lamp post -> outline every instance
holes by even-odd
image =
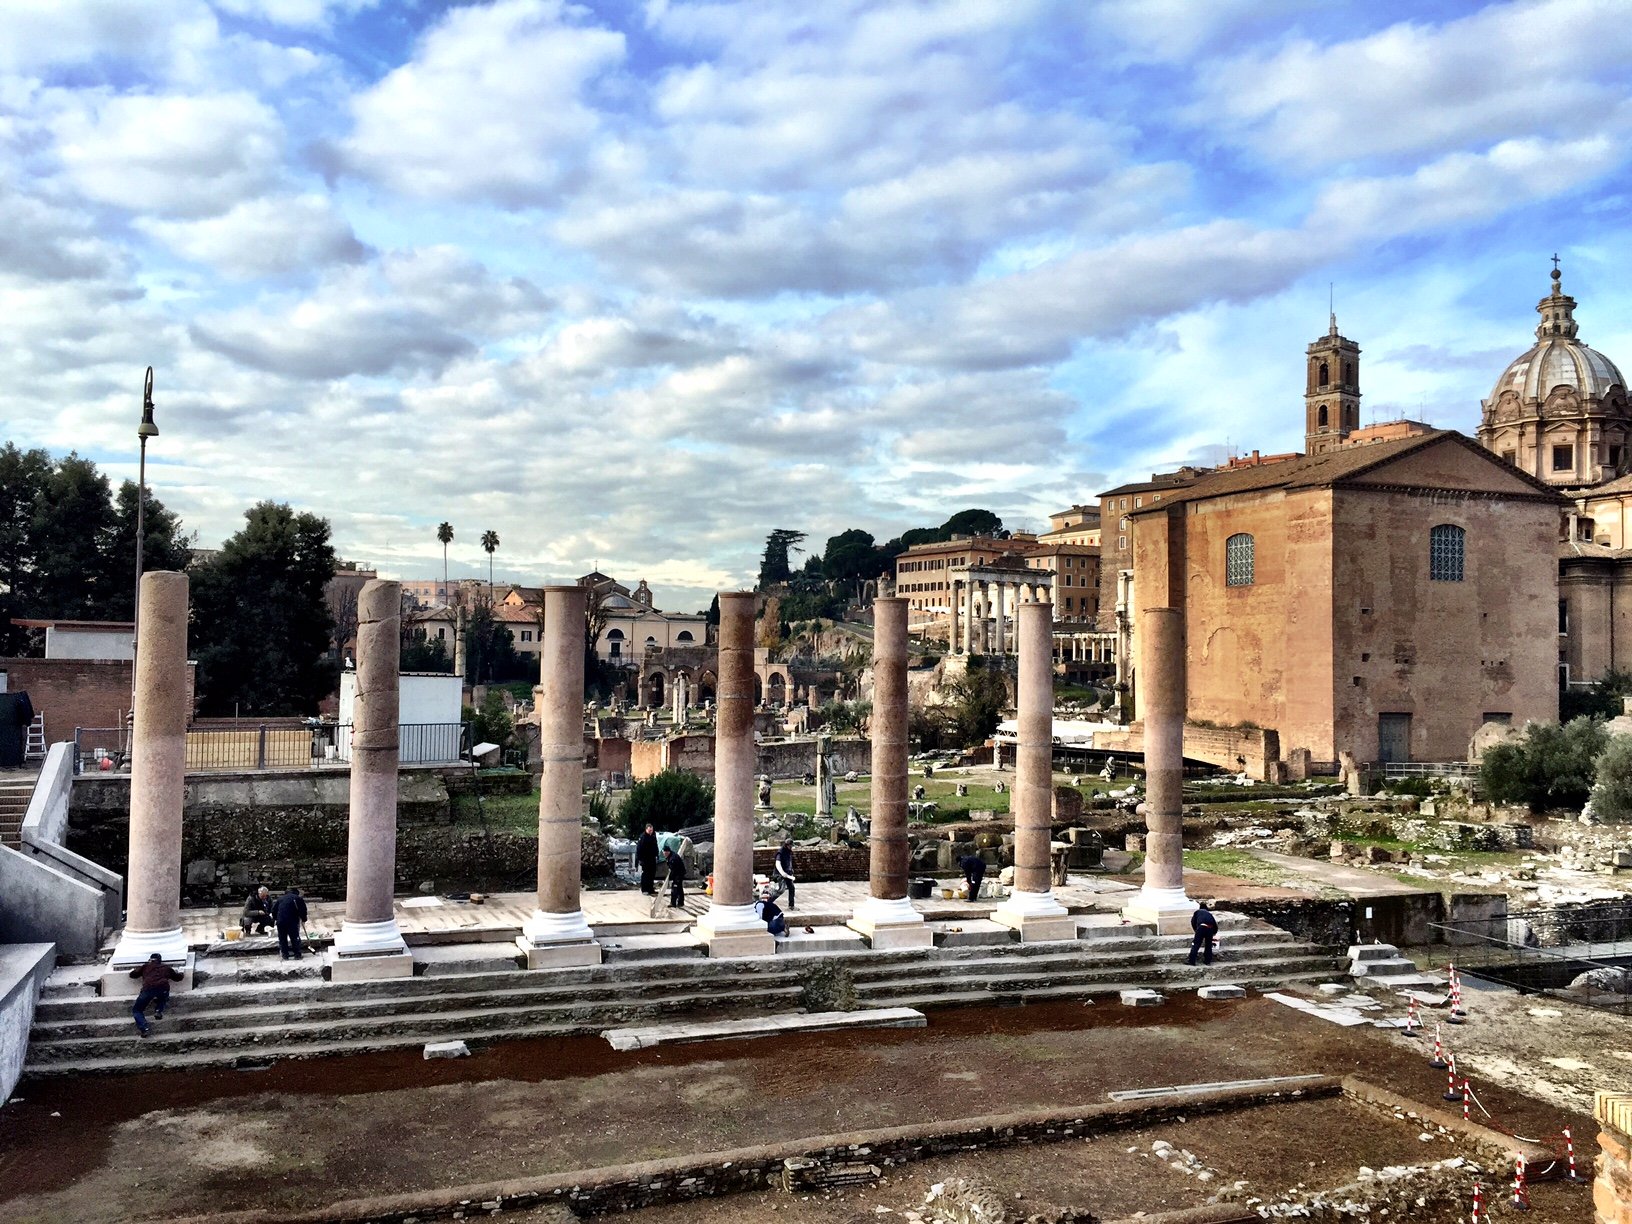
[[[139,442],[139,483],[136,513],[135,572],[135,602],[133,606],[133,641],[132,652],[133,674],[133,707],[134,699],[136,641],[140,618],[140,594],[145,536],[145,455],[148,439],[160,434],[154,420],[153,385],[153,367],[147,367],[144,381],[142,418],[137,431]]]

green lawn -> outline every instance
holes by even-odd
[[[1298,882],[1282,868],[1259,859],[1244,850],[1228,848],[1184,850],[1183,858],[1185,869],[1246,880],[1255,883],[1274,886],[1284,886]]]

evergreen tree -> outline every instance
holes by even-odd
[[[806,538],[805,532],[788,529],[778,528],[772,530],[767,539],[759,570],[758,589],[763,590],[788,582],[791,576],[790,551]]]
[[[324,591],[336,568],[328,521],[310,513],[296,513],[288,505],[266,501],[245,511],[246,525],[226,541],[218,557],[195,573],[192,586],[194,655],[198,663],[197,686],[201,711],[208,715],[310,715],[335,686],[334,668],[327,657],[332,625]]]
[[[94,463],[70,452],[53,467],[40,486],[30,525],[34,543],[34,572],[28,586],[27,615],[80,619],[102,619],[103,608],[115,595],[110,587],[109,558],[116,523],[109,483]],[[134,585],[134,556],[132,552],[127,584]]]
[[[30,582],[36,566],[37,538],[33,530],[35,507],[51,468],[50,456],[43,449],[21,450],[10,442],[0,448],[0,655],[20,654],[28,632],[11,624],[12,617],[28,615],[32,612]]]
[[[104,594],[98,601],[100,619],[129,620],[133,616],[135,592],[135,559],[137,483],[127,480],[122,483],[117,494],[110,543],[105,559],[105,580],[99,584]],[[143,503],[143,572],[163,570],[186,571],[190,564],[192,539],[182,528],[179,517],[167,509],[149,490]]]

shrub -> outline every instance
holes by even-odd
[[[635,784],[624,799],[619,814],[630,837],[638,837],[648,822],[661,832],[707,824],[714,816],[714,788],[695,775],[671,768]]]
[[[1596,780],[1591,793],[1591,802],[1595,816],[1607,821],[1632,821],[1632,737],[1618,736],[1609,737],[1607,744],[1596,760]]]
[[[502,748],[508,745],[514,730],[513,720],[505,706],[501,690],[495,686],[487,691],[479,710],[467,706],[463,708],[462,717],[469,726],[472,746],[485,742],[497,744]]]
[[[596,792],[591,794],[587,805],[586,816],[586,821],[599,829],[606,829],[610,827],[613,815],[612,806],[608,797]]]
[[[1595,762],[1605,749],[1607,737],[1602,721],[1582,717],[1564,724],[1534,723],[1527,726],[1523,738],[1492,746],[1481,758],[1480,783],[1484,796],[1494,802],[1526,804],[1534,813],[1556,808],[1581,808],[1589,797],[1595,778]]]

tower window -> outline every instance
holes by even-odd
[[[1320,405],[1318,409],[1318,426],[1324,428],[1328,426],[1328,407],[1325,405]]]
[[[1553,445],[1552,450],[1552,471],[1573,471],[1575,464],[1573,443],[1564,445]]]
[[[1453,525],[1435,525],[1430,532],[1430,580],[1436,581],[1460,582],[1464,580],[1465,532],[1463,528]]]
[[[1329,375],[1329,368],[1327,363],[1322,361],[1318,368],[1318,385],[1324,387],[1328,385],[1330,380]]]
[[[1255,542],[1252,534],[1238,533],[1226,539],[1225,552],[1226,586],[1253,586],[1255,579]]]
[[[1352,363],[1345,362],[1343,368],[1343,379],[1345,384],[1353,385],[1354,381],[1354,368]]]
[[[1608,448],[1608,464],[1613,468],[1618,469],[1621,463],[1622,453],[1622,447],[1619,445],[1610,445]]]

